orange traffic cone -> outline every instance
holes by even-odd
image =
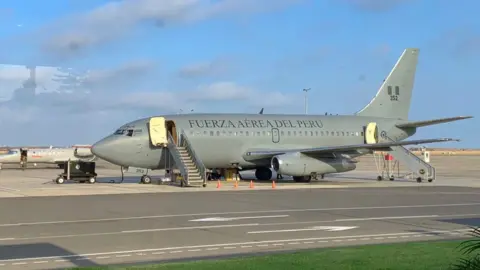
[[[254,188],[254,184],[252,179],[250,182],[250,183],[249,187],[252,188]]]
[[[217,188],[218,190],[221,186],[220,180],[218,180],[217,183]]]
[[[235,181],[234,186],[235,190],[238,186],[238,181]]]
[[[272,182],[272,189],[275,189],[276,188],[276,184],[274,180]]]

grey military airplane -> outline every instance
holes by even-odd
[[[373,99],[361,110],[352,115],[305,115],[283,114],[235,114],[228,113],[214,114],[196,113],[192,114],[155,116],[130,122],[120,127],[112,134],[95,143],[91,151],[97,156],[119,166],[147,168],[151,170],[165,169],[170,159],[165,158],[171,147],[177,145],[183,140],[194,150],[195,156],[205,168],[236,168],[240,170],[255,170],[255,177],[260,180],[269,180],[272,176],[272,169],[279,174],[292,176],[295,182],[308,182],[317,175],[346,172],[356,169],[356,157],[378,151],[389,151],[393,146],[422,144],[438,142],[459,141],[449,138],[405,140],[416,133],[417,128],[470,118],[472,116],[463,116],[423,121],[412,121],[408,119],[419,51],[415,48],[406,48]],[[141,181],[149,182],[150,178],[144,174]]]
[[[75,145],[71,147],[57,147],[41,148],[37,147],[31,148],[10,148],[6,153],[0,154],[0,170],[2,164],[19,164],[22,168],[26,168],[27,164],[32,164],[35,166],[38,164],[57,164],[59,168],[63,168],[64,163],[70,159],[72,161],[93,161],[97,158],[91,153],[91,146],[83,145]]]

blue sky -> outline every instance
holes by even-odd
[[[16,1],[4,0],[0,9],[0,37],[2,44],[0,76],[0,122],[4,131],[1,137],[0,145],[25,144],[56,145],[93,143],[126,122],[151,115],[193,110],[197,112],[240,112],[255,113],[265,106],[265,113],[303,113],[303,88],[311,88],[309,95],[309,114],[353,114],[369,102],[405,47],[419,47],[420,51],[410,119],[421,120],[462,115],[477,116],[480,79],[478,75],[480,55],[480,21],[476,20],[480,2],[435,0],[278,0],[274,1],[234,0],[138,0],[99,1],[87,0]],[[459,137],[463,142],[443,144],[437,146],[479,148],[478,137],[480,126],[476,118],[459,122],[424,128],[418,131],[414,138]],[[61,73],[55,67],[71,68],[75,73],[76,87],[68,87],[52,81],[52,77]],[[27,64],[37,65],[37,88],[34,94],[25,90],[20,98],[21,86],[28,76]]]

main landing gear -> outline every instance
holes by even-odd
[[[143,175],[140,179],[140,183],[145,184],[151,184],[152,180],[150,176],[146,175]]]
[[[311,173],[311,175],[307,176],[294,176],[293,179],[295,182],[302,183],[308,183],[312,181],[310,180],[318,180],[318,174],[316,173]],[[324,179],[325,174],[320,174],[320,179]]]

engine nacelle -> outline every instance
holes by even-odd
[[[293,176],[307,176],[313,173],[320,174],[337,173],[350,171],[356,168],[355,162],[347,158],[313,158],[300,153],[293,153],[291,154],[285,154],[272,157],[271,162],[272,169],[278,173]]]
[[[74,153],[75,156],[81,158],[87,158],[92,157],[94,156],[90,148],[75,148]]]

